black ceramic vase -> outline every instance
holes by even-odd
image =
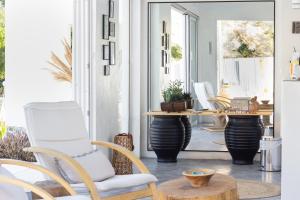
[[[188,117],[187,116],[183,116],[182,115],[181,120],[184,126],[185,130],[184,141],[183,145],[182,150],[185,150],[189,143],[190,143],[192,128],[191,129],[191,124]]]
[[[182,149],[184,138],[185,129],[180,116],[176,117],[172,116],[173,117],[167,116],[155,116],[150,128],[150,143],[152,148],[156,154],[158,162],[177,162],[177,156],[181,149]]]
[[[233,159],[233,163],[241,165],[253,164],[253,159],[259,149],[259,144],[261,137],[263,133],[263,125],[261,121],[259,116],[229,116],[229,120],[225,129],[225,135],[226,145]]]

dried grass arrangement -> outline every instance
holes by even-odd
[[[53,67],[50,69],[49,70],[56,80],[66,82],[72,82],[72,48],[69,42],[66,39],[62,41],[65,51],[65,53],[64,55],[65,61],[57,56],[58,55],[53,52],[51,52],[51,56],[50,61],[47,62]]]
[[[7,132],[3,139],[0,139],[0,158],[11,159],[21,160],[31,162],[36,162],[35,156],[32,153],[23,151],[23,148],[27,147],[31,147],[27,136],[24,130],[25,129],[18,128],[14,128],[10,127]]]

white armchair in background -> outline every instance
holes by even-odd
[[[43,199],[48,200],[90,200],[90,197],[81,195],[77,195],[77,194],[67,182],[60,177],[54,173],[41,166],[32,163],[21,161],[16,160],[0,159],[0,200],[30,200],[24,190],[25,189],[30,191],[34,193]],[[15,165],[24,167],[32,169],[43,173],[51,178],[58,183],[64,187],[64,189],[72,196],[67,196],[54,198],[46,191],[30,183],[17,179],[7,170],[1,166],[2,164],[9,165]]]
[[[158,199],[155,182],[157,181],[156,177],[152,175],[145,165],[130,151],[118,145],[112,143],[101,141],[90,141],[88,133],[85,127],[84,120],[80,106],[75,102],[59,102],[55,103],[31,103],[25,106],[25,114],[29,139],[32,147],[24,150],[34,152],[40,164],[60,175],[71,183],[72,187],[81,194],[85,193],[89,193],[93,200],[104,199],[136,199],[150,196],[154,199]],[[129,175],[115,175],[111,165],[105,155],[98,151],[95,151],[93,145],[109,148],[119,152],[131,160],[137,167],[141,173]],[[129,188],[142,185],[146,185],[144,189],[132,192],[117,195],[105,198],[101,197],[101,193],[112,190]]]

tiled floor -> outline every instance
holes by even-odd
[[[253,165],[243,165],[245,166],[231,164],[231,161],[215,160],[180,160],[176,163],[158,163],[153,159],[143,159],[143,161],[149,168],[152,173],[156,175],[160,182],[162,182],[181,176],[182,171],[188,169],[197,167],[204,168],[210,168],[214,169],[218,172],[227,174],[232,176],[238,179],[247,179],[260,181],[272,183],[280,185],[281,175],[279,172],[262,172],[257,169],[259,169],[258,162]],[[280,200],[280,197],[274,197],[272,198],[266,198],[263,200]]]
[[[231,164],[231,161],[219,160],[180,160],[176,163],[157,163],[155,159],[150,159],[146,158],[142,160],[149,168],[152,173],[159,179],[159,183],[172,179],[179,177],[183,171],[187,169],[200,167],[201,168],[211,168],[215,170],[220,173],[228,174],[238,179],[247,179],[260,181],[272,183],[280,185],[281,175],[279,172],[263,172],[259,171],[258,162],[253,165],[247,165],[243,166]],[[27,169],[24,172],[24,169],[10,166],[9,168],[17,177],[27,181],[32,182],[38,181],[44,178],[41,174],[32,171]],[[280,197],[274,197],[272,198],[266,198],[260,200],[280,200]],[[116,192],[109,192],[104,195],[111,195]],[[126,189],[127,193],[129,191]]]

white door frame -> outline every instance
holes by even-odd
[[[91,139],[95,139],[96,135],[95,133],[96,127],[95,119],[96,119],[95,99],[96,97],[94,88],[95,76],[93,76],[94,67],[93,52],[93,46],[94,36],[93,32],[94,27],[94,23],[95,5],[94,7],[95,1],[93,0],[74,0],[74,16],[73,39],[73,73],[74,97],[81,107],[83,112],[87,128],[89,132]]]

